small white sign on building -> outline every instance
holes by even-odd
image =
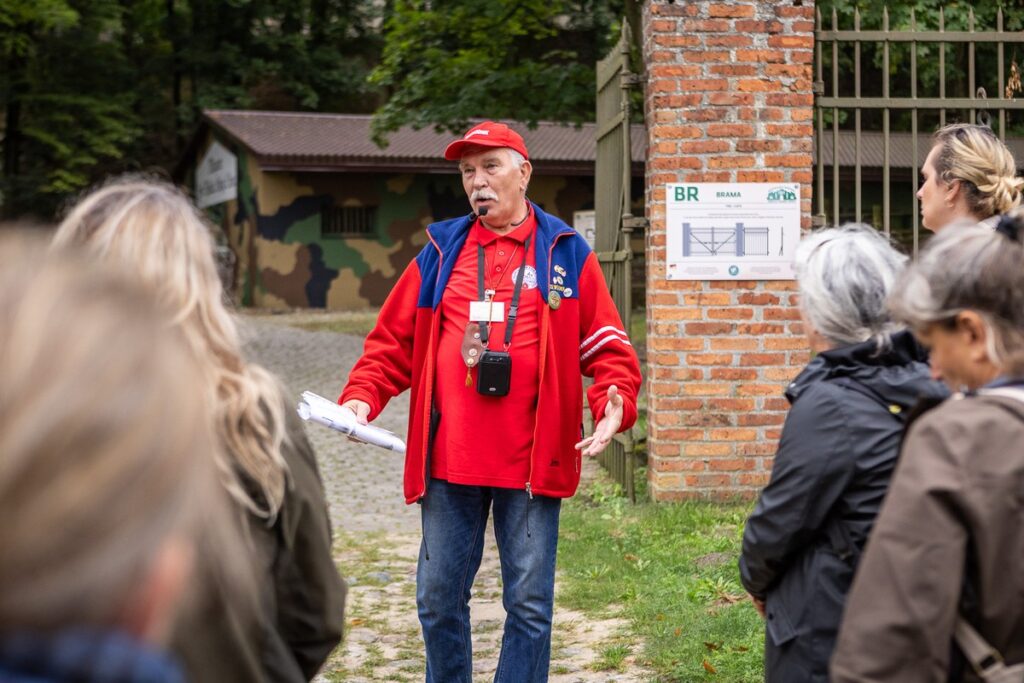
[[[237,184],[238,180],[237,159],[229,150],[218,142],[214,141],[197,166],[195,178],[195,196],[198,207],[204,208],[237,198]]]
[[[594,249],[595,243],[595,210],[586,210],[584,211],[575,211],[573,215],[573,226],[580,235],[584,237],[591,249]]]
[[[794,280],[793,255],[800,238],[801,207],[799,183],[686,183],[666,185],[666,278],[671,280]]]

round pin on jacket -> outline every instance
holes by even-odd
[[[558,292],[554,291],[549,291],[548,302],[551,309],[558,309],[560,305],[561,301],[561,297]]]

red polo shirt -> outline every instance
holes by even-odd
[[[436,362],[436,403],[442,415],[437,432],[430,470],[431,476],[459,484],[522,489],[528,477],[539,382],[539,298],[535,265],[535,238],[531,239],[526,261],[527,269],[520,296],[520,304],[509,351],[511,358],[511,380],[509,394],[503,397],[483,396],[476,391],[476,369],[468,370],[462,358],[461,348],[469,317],[470,302],[478,300],[478,244],[483,244],[485,253],[485,288],[496,290],[494,301],[504,303],[505,322],[491,323],[489,333],[489,349],[502,351],[516,272],[522,266],[524,241],[535,233],[536,221],[532,211],[526,221],[509,234],[500,236],[482,226],[479,220],[473,225],[458,258],[439,307],[441,316],[439,341]],[[467,370],[472,381],[467,387]]]

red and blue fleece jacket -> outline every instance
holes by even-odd
[[[537,287],[522,294],[541,297],[540,316],[539,389],[529,473],[522,488],[536,494],[565,498],[574,495],[580,479],[580,453],[573,447],[582,436],[583,375],[595,379],[586,394],[595,423],[604,416],[608,387],[616,385],[625,405],[621,431],[631,428],[637,417],[637,396],[641,380],[639,362],[616,309],[595,254],[576,230],[533,205],[537,220],[536,249]],[[440,317],[438,310],[448,280],[475,218],[471,215],[430,225],[426,230],[430,241],[406,269],[382,307],[377,324],[365,341],[364,352],[353,368],[338,403],[354,399],[365,401],[369,406],[372,421],[393,397],[411,388],[404,484],[405,501],[412,503],[426,495],[427,462]],[[560,302],[556,309],[548,305],[550,291],[559,292]]]

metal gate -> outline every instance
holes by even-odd
[[[645,224],[645,219],[633,217],[630,212],[631,199],[630,89],[641,84],[640,78],[629,70],[631,36],[628,21],[624,20],[620,38],[612,52],[597,64],[595,206],[595,251],[626,331],[630,331],[632,264],[631,232]],[[634,501],[635,443],[631,429],[616,436],[599,458],[600,462],[616,481],[621,484],[627,496]]]
[[[1000,8],[989,31],[978,31],[973,7],[948,16],[941,7],[932,27],[920,26],[912,9],[905,30],[890,30],[890,13],[885,7],[881,16],[872,19],[881,29],[863,30],[861,13],[854,11],[852,29],[841,30],[835,9],[828,28],[823,28],[821,13],[817,12],[815,36],[815,225],[837,224],[849,220],[870,222],[917,252],[920,241],[920,217],[917,195],[920,169],[930,149],[930,137],[935,127],[954,120],[989,125],[1007,143],[1019,163],[1024,160],[1024,102],[1013,98],[1022,88],[1016,47],[1024,43],[1024,32],[1004,30],[1004,15]],[[865,212],[865,174],[882,187],[874,187],[873,212]],[[830,187],[826,189],[826,167],[831,169]],[[1017,111],[1011,130],[1006,117]],[[894,83],[899,83],[901,92],[894,96]],[[862,83],[864,70],[873,71]],[[951,26],[967,30],[946,30]]]

